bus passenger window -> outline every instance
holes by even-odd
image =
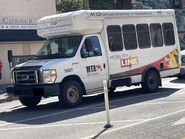
[[[123,34],[125,48],[126,50],[130,50],[137,49],[137,45],[136,34],[135,26],[133,25],[124,25],[122,26]]]
[[[161,25],[159,24],[152,24],[150,25],[151,37],[153,47],[159,47],[163,46],[163,41],[162,32]]]
[[[137,30],[137,34],[138,38],[139,48],[142,48],[140,49],[145,48],[150,48],[151,44],[149,30],[148,24],[139,24],[136,26]]]
[[[109,46],[109,50],[113,52],[116,51],[122,51],[123,49],[123,45],[121,33],[121,27],[118,25],[110,25],[108,26],[107,27],[107,33]]]
[[[166,46],[173,45],[175,44],[174,30],[173,25],[172,23],[163,23],[162,27],[163,27],[164,41]]]

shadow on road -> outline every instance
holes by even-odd
[[[0,121],[5,121],[11,123],[23,124],[30,125],[38,125],[50,123],[54,123],[60,121],[68,120],[70,119],[88,115],[93,114],[104,111],[104,98],[103,94],[98,96],[88,97],[84,98],[83,102],[80,106],[76,108],[72,108],[68,109],[60,106],[59,103],[56,102],[43,105],[39,105],[36,109],[21,108],[13,110],[8,112],[4,112],[0,113]],[[137,89],[127,90],[129,91],[116,92],[109,95],[110,101],[110,108],[112,109],[122,107],[147,101],[166,97],[178,91],[178,89],[164,88],[160,88],[158,92],[157,93],[149,94],[144,93],[142,89],[140,88],[135,88]]]
[[[169,81],[172,83],[184,83],[185,85],[185,79],[177,79],[179,78]]]
[[[105,128],[103,129],[93,137],[90,139],[96,139],[100,136],[106,131],[109,129],[107,128]]]

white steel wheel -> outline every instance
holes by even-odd
[[[78,88],[75,86],[70,86],[67,91],[67,99],[72,103],[73,103],[77,102],[79,98],[79,93],[80,95]]]
[[[69,107],[74,107],[80,104],[81,103],[83,94],[81,84],[79,82],[71,80],[69,80],[65,82],[61,85],[61,93],[59,97],[59,100],[62,105]]]

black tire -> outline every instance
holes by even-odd
[[[77,106],[81,103],[83,96],[83,90],[81,84],[78,82],[73,80],[69,80],[65,82],[61,85],[61,93],[59,97],[59,100],[62,105],[68,107],[73,107]]]
[[[30,107],[28,108],[33,108],[37,106],[37,105],[41,100],[41,96],[32,96],[30,97],[19,97],[19,100],[21,103],[22,104],[25,106]]]
[[[147,92],[152,93],[157,91],[159,87],[160,83],[160,77],[158,73],[154,70],[149,70],[146,74],[144,78],[144,80],[141,84],[144,91]]]
[[[110,88],[108,92],[111,93],[115,93],[113,92],[117,89],[115,88]]]

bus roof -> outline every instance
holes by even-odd
[[[143,16],[141,17],[148,16],[174,16],[175,14],[174,10],[170,9],[162,9],[158,10],[82,10],[70,12],[59,14],[48,16],[42,18],[37,22],[38,24],[37,28],[38,34],[39,35],[46,38],[58,35],[69,34],[80,34],[97,33],[101,31],[103,27],[103,21],[101,20],[108,18],[113,18],[130,17]]]
[[[90,18],[93,17],[98,17],[96,18],[102,17],[100,18],[112,17],[129,16],[159,16],[174,15],[175,13],[173,9],[154,9],[150,10],[82,10],[70,12],[58,14],[44,17],[39,20],[39,21],[43,21],[55,18],[59,18],[57,19],[68,17],[70,16],[85,15]]]

